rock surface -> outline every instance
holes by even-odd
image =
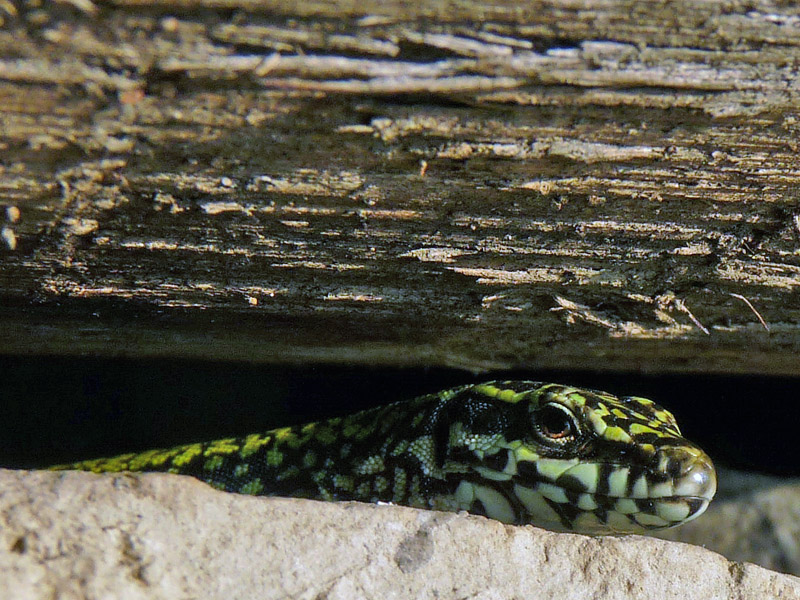
[[[723,496],[714,501],[700,518],[676,529],[660,532],[657,537],[700,545],[719,553],[732,560],[753,562],[764,567],[786,573],[800,575],[800,482],[782,480],[778,478],[749,477],[756,480],[748,491],[748,481],[740,481],[745,475],[740,473],[736,482],[742,491],[736,496]]]
[[[700,547],[644,537],[599,538],[553,533],[529,527],[512,527],[479,517],[415,510],[410,508],[248,497],[218,492],[195,480],[159,474],[100,476],[87,473],[28,472],[0,470],[0,598],[28,599],[117,598],[133,599],[232,598],[441,598],[586,598],[735,599],[800,598],[800,580],[750,564],[733,562]]]

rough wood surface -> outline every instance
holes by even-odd
[[[0,0],[0,201],[5,208],[0,259],[0,352],[159,355],[277,361],[344,361],[357,363],[455,365],[469,368],[540,367],[800,373],[800,231],[798,135],[800,128],[800,9],[789,2],[500,2],[269,2],[250,0],[66,0],[41,3]]]

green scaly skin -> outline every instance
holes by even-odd
[[[234,438],[57,466],[55,470],[76,469],[97,472],[160,471],[194,476],[223,491],[247,494],[390,503],[444,511],[464,510],[506,522],[593,534],[628,533],[675,526],[701,515],[717,490],[713,463],[703,451],[682,437],[672,414],[649,400],[636,397],[618,398],[608,393],[555,384],[526,381],[498,381],[460,387],[339,418]]]

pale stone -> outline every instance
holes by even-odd
[[[25,600],[42,598],[77,599],[291,598],[306,599],[509,599],[514,598],[603,599],[800,599],[800,580],[749,564],[731,562],[715,553],[696,546],[639,536],[594,538],[505,525],[480,517],[397,507],[241,496],[216,491],[194,479],[160,474],[146,475],[0,471],[0,598]]]
[[[725,472],[725,478],[733,480],[729,483],[741,491],[724,490],[701,517],[683,526],[656,534],[661,538],[701,545],[720,553],[732,560],[752,562],[785,573],[800,574],[800,481],[731,472]]]

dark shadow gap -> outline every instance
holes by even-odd
[[[616,394],[647,396],[675,413],[685,435],[705,448],[717,463],[734,468],[787,476],[798,475],[796,415],[792,400],[800,396],[800,378],[715,375],[670,375],[612,374],[581,371],[497,372],[477,376],[454,369],[393,369],[318,365],[299,367],[254,365],[249,363],[47,357],[1,357],[0,396],[4,402],[0,426],[0,466],[29,469],[55,463],[240,435],[352,412],[466,383],[496,378],[529,379],[567,383],[605,390]]]

